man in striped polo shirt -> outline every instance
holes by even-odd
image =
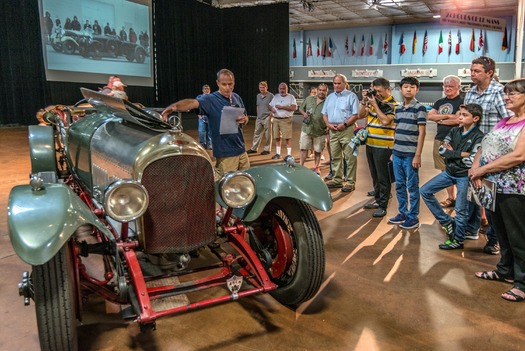
[[[426,131],[426,126],[427,112],[425,107],[416,100],[416,95],[419,90],[420,83],[416,77],[404,77],[400,82],[400,88],[403,99],[403,104],[396,109],[394,121],[396,128],[394,139],[394,147],[392,153],[393,165],[396,183],[396,194],[398,201],[398,206],[399,214],[389,220],[390,224],[397,224],[404,229],[414,229],[419,227],[419,219],[418,219],[420,204],[419,179],[418,171],[421,166],[421,157]],[[410,200],[410,209],[407,208]],[[407,198],[407,190],[409,198]]]
[[[394,140],[395,127],[394,120],[395,108],[397,104],[391,94],[390,82],[385,78],[378,78],[373,81],[369,90],[363,90],[362,95],[363,97],[358,110],[358,118],[361,119],[367,117],[367,122],[368,136],[366,142],[366,154],[373,183],[375,200],[371,203],[365,204],[364,209],[376,209],[372,217],[385,217],[391,191],[391,184],[389,175],[388,164],[391,157]]]

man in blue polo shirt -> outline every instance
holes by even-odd
[[[239,95],[233,92],[235,81],[233,72],[226,69],[221,69],[217,74],[217,80],[218,90],[213,93],[199,96],[197,99],[184,99],[170,105],[162,112],[162,117],[166,120],[172,112],[182,111],[182,112],[194,109],[199,109],[199,114],[207,115],[211,133],[211,137],[213,148],[213,155],[216,159],[216,168],[219,176],[231,171],[242,170],[250,167],[249,160],[245,150],[245,145],[241,126],[249,121],[245,110],[244,114],[237,119],[238,127],[236,133],[230,134],[220,134],[220,128],[223,108],[227,106],[239,107],[244,108],[244,104]]]

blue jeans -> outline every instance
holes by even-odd
[[[418,169],[412,168],[413,157],[405,157],[394,155],[392,156],[396,185],[396,194],[398,202],[398,207],[399,213],[403,215],[408,219],[418,219],[420,207],[419,202],[420,204],[419,182]],[[407,190],[410,202],[410,210],[408,210],[408,203]]]
[[[202,116],[202,117],[198,119],[198,125],[199,141],[201,145],[207,149],[211,147],[211,134],[208,121],[207,116]]]
[[[454,219],[456,224],[455,239],[461,242],[465,241],[465,232],[467,231],[473,234],[477,233],[480,224],[481,216],[479,209],[475,204],[468,201],[467,198],[468,185],[469,181],[468,176],[460,177],[455,177],[443,171],[423,185],[420,190],[421,196],[429,209],[441,225],[446,225]],[[455,184],[457,189],[455,208],[456,215],[455,219],[448,214],[443,210],[435,196],[435,193]]]

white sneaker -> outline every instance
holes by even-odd
[[[474,234],[469,232],[465,232],[465,239],[470,240],[475,240],[479,239],[479,234],[477,233]]]
[[[325,160],[325,158],[323,154],[322,154],[320,159],[323,161]]]

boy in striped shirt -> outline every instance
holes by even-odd
[[[389,220],[389,224],[397,224],[404,229],[414,229],[419,227],[419,220],[418,218],[420,206],[419,179],[418,171],[421,166],[421,157],[426,131],[426,126],[427,112],[425,107],[416,100],[416,95],[419,90],[420,84],[417,78],[413,77],[405,77],[400,82],[400,88],[403,99],[403,104],[396,109],[394,120],[396,127],[392,157],[394,172],[396,183],[396,194],[398,201],[398,206],[399,214]],[[410,209],[407,208],[410,201]]]

